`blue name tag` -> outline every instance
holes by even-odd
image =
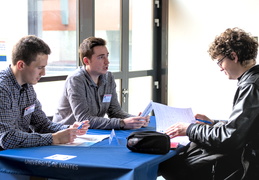
[[[35,104],[34,104],[30,106],[26,108],[25,108],[24,112],[24,116],[25,116],[33,112],[34,112],[35,108]]]
[[[102,100],[103,103],[107,102],[111,102],[112,94],[105,94],[103,98],[103,102]]]

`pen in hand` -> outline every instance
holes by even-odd
[[[212,122],[204,120],[199,119],[195,119],[198,121],[209,124],[212,124]]]
[[[81,123],[80,127],[79,125],[77,129],[79,130],[80,129],[83,127],[84,123]]]

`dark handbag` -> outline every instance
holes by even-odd
[[[127,138],[127,148],[134,152],[146,153],[155,154],[165,154],[169,152],[170,148],[170,137],[167,135],[166,134],[154,131],[140,131],[136,132],[132,132]]]

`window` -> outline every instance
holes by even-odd
[[[50,0],[32,1],[28,0],[28,17],[29,21],[28,24],[28,28],[29,34],[33,34],[38,36],[42,38],[50,47],[52,51],[51,55],[49,56],[48,65],[46,69],[46,76],[61,75],[66,75],[70,72],[76,69],[76,59],[78,54],[76,44],[76,0]]]
[[[121,55],[121,37],[121,24],[120,5],[120,0],[95,0],[95,35],[96,37],[100,37],[106,40],[107,42],[107,47],[109,51],[109,60],[110,62],[109,67],[109,71],[116,72],[122,71],[121,70],[121,63],[120,59]]]
[[[166,94],[161,92],[161,87],[166,90],[166,85],[167,81],[161,83],[160,72],[167,77],[167,66],[162,69],[160,64],[162,60],[168,61],[166,57],[160,57],[161,51],[166,52],[166,48],[161,49],[162,46],[167,47],[166,43],[162,44],[161,35],[166,34],[166,31],[161,31],[164,19],[160,21],[162,25],[158,25],[154,26],[154,18],[160,19],[163,6],[163,12],[167,12],[167,1],[156,1],[155,6],[153,1],[145,0],[136,0],[125,1],[117,0],[17,0],[0,1],[0,21],[3,25],[0,29],[0,69],[7,67],[11,62],[11,53],[13,45],[22,37],[29,34],[33,34],[43,39],[50,47],[52,51],[46,69],[46,76],[41,79],[41,82],[34,86],[43,108],[47,115],[52,116],[56,110],[59,98],[62,92],[66,76],[76,69],[79,63],[78,47],[82,40],[90,36],[102,37],[107,40],[107,47],[110,53],[109,59],[110,63],[109,70],[112,71],[116,79],[117,87],[117,92],[123,109],[133,114],[135,114],[142,110],[151,99],[160,103],[160,96],[167,98]],[[134,102],[138,101],[140,94],[144,94],[142,101],[137,107]],[[134,87],[145,87],[140,89]]]
[[[61,76],[62,74],[64,80],[67,74],[76,69],[77,65],[77,57],[78,59],[76,36],[76,0],[11,0],[0,1],[0,21],[2,25],[0,29],[0,69],[6,68],[11,62],[11,54],[13,46],[20,38],[26,35],[35,35],[43,39],[50,47],[52,51],[51,55],[49,56],[48,65],[46,68],[46,77]],[[53,115],[58,100],[59,94],[61,94],[64,81],[55,81],[53,82],[49,82],[39,83],[34,86],[39,99],[43,106],[44,111],[49,115]]]

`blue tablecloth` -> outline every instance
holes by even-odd
[[[89,147],[79,146],[68,147],[66,146],[49,146],[26,148],[13,149],[5,150],[0,152],[0,172],[5,173],[52,178],[59,179],[95,179],[107,180],[111,179],[140,180],[152,180],[157,178],[157,171],[159,163],[175,155],[176,151],[172,150],[168,153],[164,155],[157,155],[131,152],[126,146],[126,138],[132,131],[155,130],[155,121],[154,117],[151,117],[151,122],[149,127],[136,130],[114,130],[118,141],[113,141],[110,145],[108,138],[102,141]],[[55,154],[59,154],[77,156],[74,158],[66,161],[46,159],[44,158]],[[97,130],[91,129],[87,134],[110,134],[111,130]]]

